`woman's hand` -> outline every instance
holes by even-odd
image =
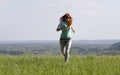
[[[71,28],[73,32],[74,34],[75,32],[75,31],[72,26]]]
[[[75,30],[73,30],[73,33],[75,33]]]

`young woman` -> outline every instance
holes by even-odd
[[[71,30],[72,30],[74,34],[75,32],[72,26],[72,18],[70,14],[68,13],[67,13],[60,18],[60,23],[57,28],[56,31],[60,31],[61,29],[62,32],[60,38],[60,43],[61,51],[64,56],[65,60],[65,62],[68,62],[69,60],[69,53],[72,42]]]

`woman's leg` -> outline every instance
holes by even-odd
[[[65,57],[65,62],[68,62],[69,60],[69,54],[72,42],[71,38],[70,40],[68,40],[67,39],[66,44]]]
[[[65,40],[60,40],[60,46],[62,54],[65,56]]]

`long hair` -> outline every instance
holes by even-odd
[[[66,22],[68,28],[69,27],[72,25],[72,18],[70,14],[68,13],[67,13],[61,17],[60,20],[61,21]],[[69,20],[66,19],[70,18],[69,19]]]

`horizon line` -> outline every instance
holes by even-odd
[[[73,41],[83,41],[81,40],[85,41],[86,40],[86,41],[99,40],[120,40],[120,39],[79,39],[75,40],[73,38]],[[57,40],[0,40],[1,41],[59,41],[59,39]]]

